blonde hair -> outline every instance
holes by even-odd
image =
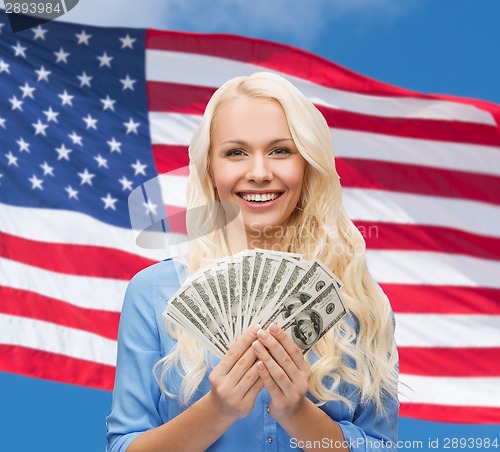
[[[358,389],[361,403],[375,402],[379,414],[385,415],[384,402],[388,397],[397,398],[398,370],[398,355],[394,340],[393,314],[388,299],[368,271],[365,256],[365,241],[344,210],[339,176],[335,168],[332,139],[329,127],[321,113],[302,93],[283,77],[270,73],[260,72],[247,77],[237,77],[227,82],[215,92],[207,105],[203,118],[193,137],[189,151],[190,162],[197,170],[190,173],[187,186],[188,208],[205,205],[205,209],[193,209],[192,217],[187,220],[189,234],[200,238],[195,241],[186,262],[190,274],[216,259],[231,253],[221,230],[213,230],[213,223],[221,223],[216,217],[224,214],[215,210],[217,195],[210,179],[209,162],[210,143],[214,120],[221,106],[238,96],[245,96],[279,103],[284,111],[293,140],[300,153],[307,162],[301,196],[282,239],[281,250],[303,254],[306,259],[318,258],[338,276],[343,283],[343,297],[349,314],[336,324],[313,348],[307,355],[311,363],[310,393],[322,404],[327,401],[340,400],[353,410],[352,402],[337,391],[342,381]],[[166,322],[168,330],[177,343],[173,350],[156,364],[155,374],[164,393],[171,397],[178,397],[182,403],[188,403],[209,369],[208,354],[194,339],[170,322]],[[184,377],[177,394],[167,388],[169,371],[179,372]]]

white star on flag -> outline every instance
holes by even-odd
[[[44,175],[49,175],[54,176],[53,170],[55,169],[49,165],[48,164],[45,160],[40,166],[43,169]]]
[[[25,51],[27,50],[27,47],[25,47],[21,46],[20,42],[18,41],[16,45],[17,46],[10,46],[14,49],[15,53],[15,57],[22,56],[23,58],[27,58],[26,57]]]
[[[141,163],[140,160],[137,160],[135,164],[131,164],[131,167],[134,169],[135,173],[134,175],[137,176],[138,174],[145,175],[145,167],[146,169],[147,165]]]
[[[9,73],[10,73],[10,68],[9,70],[10,65],[6,63],[5,63],[3,59],[0,59],[0,73],[4,72]]]
[[[124,175],[122,178],[118,180],[122,186],[122,190],[132,190],[132,181],[128,180]]]
[[[137,130],[140,124],[138,121],[137,123],[133,121],[133,117],[132,119],[131,117],[127,123],[123,123],[127,129],[126,134],[133,133],[137,134],[138,132]]]
[[[57,123],[57,116],[60,114],[57,112],[53,111],[51,107],[49,107],[49,109],[43,112],[46,115],[47,119],[48,122],[52,121]]]
[[[38,123],[33,123],[32,125],[35,129],[35,135],[37,135],[41,134],[45,136],[46,136],[46,134],[45,130],[48,126],[48,124],[43,124],[40,119],[36,122]]]
[[[38,77],[37,81],[39,82],[43,80],[48,82],[48,76],[53,72],[46,70],[45,69],[43,65],[42,65],[39,70],[35,70],[35,71],[38,75]]]
[[[136,82],[136,80],[131,79],[128,74],[127,74],[125,79],[120,79],[120,81],[123,85],[122,91],[123,90],[129,89],[133,91],[134,91],[134,87],[133,86]]]
[[[92,185],[92,180],[95,176],[95,174],[89,173],[87,169],[86,167],[83,173],[77,173],[80,178],[81,178],[81,183],[79,184],[83,185],[85,184]]]
[[[23,93],[22,97],[24,98],[27,97],[34,98],[33,93],[36,89],[37,88],[32,87],[26,82],[24,86],[20,86],[19,88]]]
[[[123,38],[119,38],[122,43],[122,49],[127,48],[133,49],[133,44],[136,40],[135,38],[131,38],[128,34],[124,37]]]
[[[62,102],[62,106],[67,105],[73,106],[72,102],[72,98],[73,100],[74,96],[68,94],[66,90],[63,90],[65,91],[61,94],[58,94],[58,97],[60,97]]]
[[[79,144],[77,145],[83,146],[82,137],[78,135],[77,135],[75,131],[74,131],[70,134],[68,134],[68,136],[74,144]]]
[[[57,56],[56,63],[62,62],[66,63],[68,62],[67,59],[69,55],[70,57],[70,53],[63,51],[65,50],[61,47],[59,51],[57,52],[52,52]]]
[[[100,99],[100,103],[101,101],[103,104],[103,110],[112,109],[110,110],[114,111],[114,105],[116,101],[111,99],[108,94],[105,99]]]
[[[78,200],[78,191],[73,189],[70,184],[65,188],[65,190],[68,194],[68,198],[70,199],[72,198]]]
[[[28,180],[31,182],[32,186],[32,190],[36,189],[43,190],[43,186],[42,185],[44,181],[42,179],[38,179],[35,174]]]
[[[30,144],[24,141],[23,137],[20,138],[20,139],[15,142],[19,145],[19,150],[20,152],[24,152],[24,151],[29,153],[30,152],[29,149]]]
[[[149,199],[147,203],[142,203],[143,205],[146,209],[146,214],[150,214],[157,215],[157,211],[156,210],[158,206],[155,204],[150,200]]]
[[[75,34],[75,35],[78,39],[78,45],[82,44],[89,45],[89,39],[93,36],[89,34],[87,34],[83,29],[82,32],[79,34]]]
[[[92,128],[96,130],[97,130],[97,126],[96,125],[98,121],[97,119],[93,118],[92,117],[89,113],[87,116],[88,117],[82,118],[85,123],[86,123],[87,129]]]
[[[43,29],[40,24],[39,26],[31,30],[34,32],[34,38],[35,40],[40,39],[45,40],[45,35],[48,31],[47,29]]]
[[[110,152],[116,152],[121,153],[121,149],[122,143],[117,141],[113,136],[112,138],[109,142],[108,140],[107,143],[110,147]]]
[[[107,159],[104,159],[99,153],[98,155],[93,158],[97,161],[98,165],[98,167],[104,167],[108,170]]]
[[[111,210],[116,210],[116,209],[115,205],[118,200],[117,198],[113,198],[110,193],[107,193],[107,195],[105,198],[101,197],[100,199],[105,203],[104,208],[105,210],[109,208],[113,209]]]
[[[1,117],[0,118],[0,127],[4,128],[4,129],[6,128],[5,123],[6,123],[6,119]]]
[[[111,68],[111,61],[114,57],[109,57],[105,51],[102,56],[98,56],[97,58],[99,59],[100,63],[99,67],[101,67],[106,66]]]
[[[80,87],[86,86],[91,87],[90,81],[91,81],[93,77],[89,76],[88,77],[85,71],[84,71],[81,76],[77,76],[77,77],[80,81]]]
[[[11,102],[12,106],[11,110],[16,110],[16,109],[21,111],[23,110],[22,107],[23,101],[19,100],[16,96],[11,96],[13,97],[9,99],[9,102]]]
[[[62,160],[63,159],[68,161],[70,160],[69,155],[72,151],[72,150],[68,148],[67,149],[63,143],[60,147],[55,149],[55,150],[58,154],[58,160]]]
[[[9,150],[8,154],[5,154],[8,160],[8,166],[15,165],[13,166],[18,166],[17,162],[18,158],[19,157],[14,156],[14,155],[11,150],[10,152]]]

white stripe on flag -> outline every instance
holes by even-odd
[[[89,361],[112,366],[116,364],[116,341],[104,338],[95,334],[38,320],[8,315],[0,314],[1,343],[10,345],[21,346]]]
[[[368,266],[372,275],[379,283],[414,284],[422,284],[432,286],[438,286],[442,285],[449,286],[478,287],[500,288],[500,262],[467,256],[433,252],[384,250],[367,250],[367,256]]]
[[[486,203],[460,199],[421,195],[370,189],[343,188],[344,205],[350,218],[355,221],[357,220],[403,224],[436,226],[457,229],[477,234],[495,237],[500,237],[500,207]]]
[[[9,287],[33,292],[83,308],[97,309],[117,312],[121,310],[123,299],[128,282],[123,280],[72,275],[50,271],[6,259],[0,257],[0,280],[2,284]]]
[[[304,94],[314,102],[321,105],[374,116],[458,120],[486,124],[497,125],[489,113],[472,106],[448,101],[419,99],[408,97],[389,97],[361,94],[324,87],[303,79],[248,63],[217,57],[182,52],[155,50],[147,49],[146,54],[146,79],[152,81],[166,82],[217,88],[233,77],[249,75],[256,72],[264,71],[277,73],[288,79]]]
[[[400,374],[400,382],[411,387],[409,389],[400,384],[400,391],[404,394],[400,397],[400,401],[404,403],[417,403],[437,405],[460,406],[500,407],[500,378],[496,377],[432,377]]]
[[[132,230],[110,225],[99,221],[87,215],[78,212],[38,208],[35,210],[31,208],[12,206],[0,203],[0,217],[2,221],[0,231],[26,239],[49,243],[96,246],[123,251],[156,261],[160,261],[165,258],[165,250],[159,250],[142,248],[136,245]],[[37,224],[36,228],[33,227],[33,218],[36,214]]]
[[[436,314],[418,314],[396,313],[396,342],[399,347],[439,347],[456,348],[479,347],[500,347],[500,316],[476,315]],[[418,300],[413,301],[418,305]]]

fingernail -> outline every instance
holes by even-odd
[[[270,334],[266,331],[262,329],[259,329],[257,333],[258,337],[264,340],[268,339],[269,335]]]
[[[257,353],[260,353],[264,351],[262,344],[260,344],[258,340],[257,340],[252,343],[252,344]]]
[[[257,333],[261,327],[259,326],[261,325],[257,324],[250,327],[250,333],[253,335],[257,335]]]
[[[278,334],[280,331],[281,330],[279,326],[275,323],[273,323],[270,327],[270,331],[275,334]]]

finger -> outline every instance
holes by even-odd
[[[288,376],[292,382],[294,377],[300,371],[293,360],[285,349],[277,339],[270,335],[268,331],[264,330],[259,330],[257,334],[258,338],[258,342],[265,346],[265,347],[272,357]],[[259,359],[263,361],[271,372],[274,368],[269,366],[266,353],[260,351],[258,345],[253,342],[254,348]]]
[[[243,401],[246,402],[250,401],[255,402],[255,400],[258,395],[262,389],[263,389],[264,385],[263,381],[259,378],[259,372],[256,367],[256,374],[257,378],[253,385],[252,385],[243,397]]]
[[[251,344],[244,353],[231,369],[227,375],[228,381],[236,387],[239,385],[243,387],[245,392],[253,384],[257,377],[258,373],[254,367],[257,359],[255,352]],[[252,376],[256,377],[252,381]]]
[[[288,334],[281,328],[276,324],[274,323],[270,325],[269,331],[270,335],[276,339],[282,346],[287,353],[291,358],[298,369],[305,370],[309,368],[309,364],[304,357],[302,351]]]
[[[217,367],[219,372],[223,375],[228,374],[235,364],[244,354],[247,351],[251,344],[256,338],[257,331],[260,329],[260,325],[253,325],[232,345],[228,351],[221,360]]]
[[[241,394],[243,394],[244,399],[248,394],[252,395],[255,391],[260,392],[263,386],[259,373],[257,366],[257,360],[254,364],[242,378],[238,384],[235,389]]]
[[[257,366],[262,379],[262,375],[261,373],[262,369],[261,365],[264,365],[271,378],[276,385],[278,385],[282,392],[287,393],[285,392],[293,390],[292,376],[293,371],[287,371],[276,361],[267,348],[258,339],[252,345],[255,351],[257,357],[260,361]],[[293,364],[290,358],[287,359],[290,364],[291,362],[296,374],[298,370]],[[269,385],[273,383],[267,379],[265,385],[270,389]],[[275,342],[275,344],[281,347],[273,338],[270,339]]]
[[[284,393],[283,391],[273,378],[265,364],[261,361],[257,361],[257,368],[259,375],[260,379],[265,387],[266,387],[270,395],[273,400],[284,397]]]

